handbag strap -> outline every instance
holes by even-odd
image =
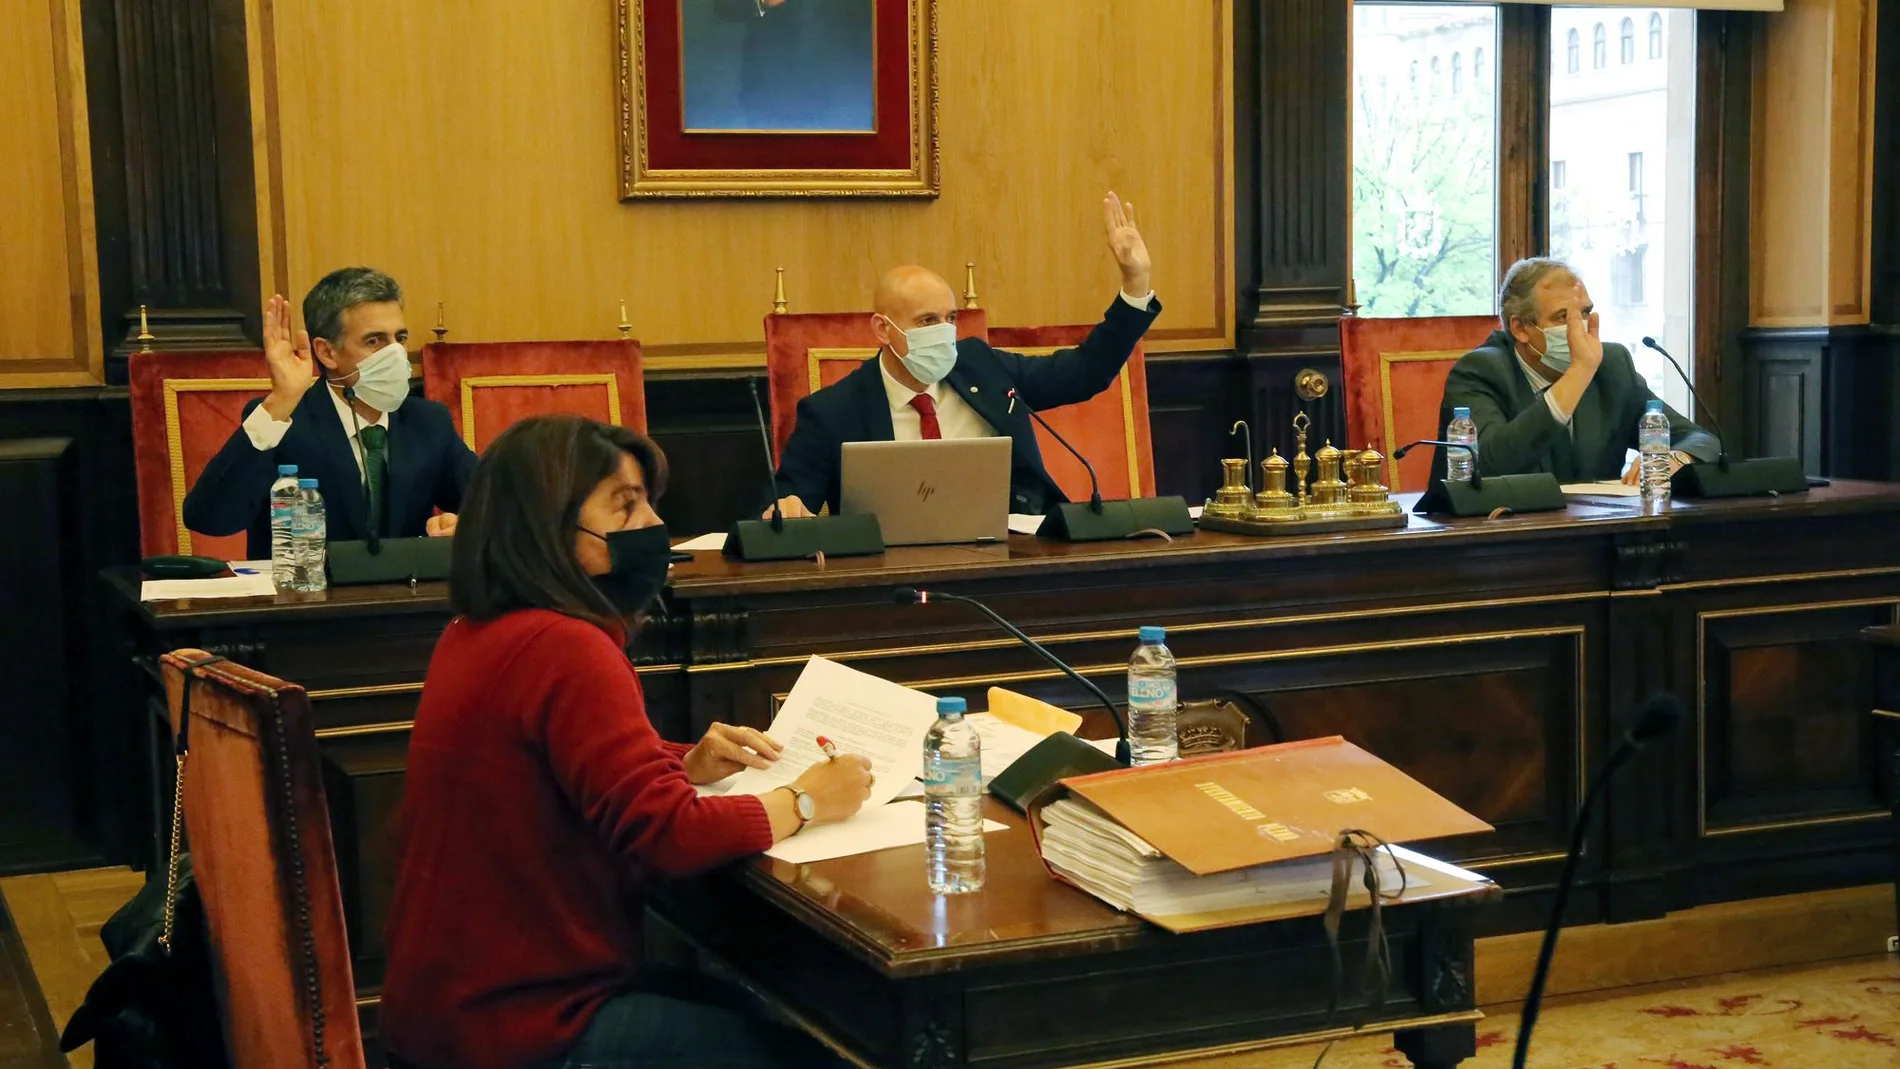
[[[225,656],[211,655],[203,659],[186,664],[183,676],[179,723],[174,742],[175,780],[167,868],[167,879],[162,928],[158,943],[168,956],[172,951],[183,820],[183,805],[186,763],[189,750],[189,732],[192,683],[197,670],[229,660]]]

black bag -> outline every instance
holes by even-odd
[[[184,771],[188,749],[192,670],[226,659],[212,656],[189,666],[184,676],[179,733],[175,742],[176,778],[168,868],[163,877],[153,873],[142,889],[101,928],[101,939],[113,961],[93,984],[61,1035],[60,1050],[64,1054],[92,1041],[95,1069],[224,1069],[229,1065],[210,962],[204,912],[188,856],[182,853]]]

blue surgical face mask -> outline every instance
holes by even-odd
[[[906,370],[917,380],[927,386],[943,381],[955,366],[957,357],[955,323],[943,322],[902,331],[907,342],[907,352],[899,357]],[[894,328],[898,325],[887,317]]]
[[[1568,336],[1568,329],[1565,324],[1544,328],[1545,350],[1540,355],[1542,362],[1549,368],[1560,373],[1567,371],[1571,364],[1571,357]]]

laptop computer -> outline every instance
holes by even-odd
[[[886,545],[915,545],[1007,539],[1012,440],[1006,436],[949,440],[844,443],[841,460],[841,514],[875,513]]]

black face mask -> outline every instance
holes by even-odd
[[[611,532],[602,535],[583,527],[578,529],[605,542],[610,556],[610,571],[591,577],[596,587],[623,616],[632,617],[646,609],[666,586],[672,552],[666,527],[659,525]]]

